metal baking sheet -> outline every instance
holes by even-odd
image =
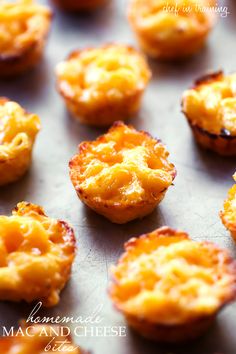
[[[209,39],[208,46],[200,53],[188,61],[177,64],[160,63],[150,60],[153,78],[147,90],[140,113],[136,118],[129,121],[137,128],[151,132],[156,137],[161,138],[170,151],[170,160],[175,163],[178,173],[174,186],[170,188],[163,202],[149,217],[123,225],[115,225],[83,206],[77,197],[68,176],[68,162],[75,152],[79,143],[84,140],[94,139],[106,130],[87,127],[71,119],[55,89],[54,66],[65,57],[71,50],[116,41],[137,45],[134,36],[130,29],[125,16],[127,0],[113,0],[109,6],[93,14],[80,16],[65,14],[56,9],[51,33],[44,61],[38,68],[15,80],[0,83],[0,95],[9,97],[40,116],[42,121],[42,130],[36,143],[32,168],[19,182],[0,189],[0,213],[8,214],[18,201],[25,200],[43,205],[48,215],[69,221],[75,228],[78,246],[78,253],[73,269],[72,279],[62,294],[60,303],[57,307],[39,312],[41,316],[89,316],[100,306],[101,327],[126,326],[123,317],[114,310],[106,292],[109,277],[108,272],[109,266],[116,262],[123,249],[123,243],[130,238],[152,230],[163,225],[184,229],[195,239],[207,239],[230,249],[236,257],[236,248],[228,233],[221,223],[218,214],[229,188],[233,184],[232,175],[236,169],[235,158],[222,158],[212,153],[204,151],[195,145],[185,119],[180,111],[180,100],[183,90],[190,86],[194,79],[208,71],[222,68],[228,73],[236,70],[236,52],[235,47],[236,25],[236,6],[234,1],[222,2],[230,13],[227,17],[220,17],[219,22]],[[123,337],[117,336],[113,337],[102,335],[98,337],[88,335],[75,338],[75,342],[97,354],[236,354],[236,305],[232,305],[221,313],[218,319],[207,334],[193,343],[182,346],[164,346],[144,340],[127,328],[127,335]],[[0,303],[0,326],[16,326],[19,319],[26,318],[32,310],[32,305],[5,303]]]

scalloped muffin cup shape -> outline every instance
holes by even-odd
[[[68,11],[76,11],[78,12],[83,11],[81,12],[93,11],[99,9],[99,8],[104,6],[111,0],[52,0],[53,2],[63,10]]]
[[[61,347],[60,352],[62,354],[87,354],[73,343],[71,336],[62,334],[62,327],[53,325],[34,325],[28,326],[25,324],[20,324],[23,334],[9,337],[4,337],[0,338],[0,342],[1,354],[43,354],[46,352],[52,354],[59,351],[57,350],[51,350],[50,347],[53,348],[55,345],[58,349],[59,343],[67,343]],[[60,334],[60,335],[55,336],[54,332]]]
[[[78,154],[74,156],[70,162],[70,178],[80,199],[89,207],[107,218],[112,222],[122,224],[137,218],[141,218],[152,212],[164,197],[167,190],[174,180],[176,173],[175,166],[168,161],[168,153],[165,147],[160,141],[153,138],[146,132],[135,130],[132,126],[128,126],[121,122],[116,122],[105,135],[101,136],[96,140],[91,142],[84,142],[79,145],[79,150]]]
[[[73,230],[66,222],[50,218],[46,216],[43,209],[39,206],[21,201],[13,211],[11,216],[0,216],[0,300],[4,300],[17,302],[24,301],[28,302],[41,301],[45,307],[49,307],[57,305],[59,301],[59,294],[66,284],[70,277],[71,269],[75,254],[75,238]]]
[[[51,10],[46,6],[38,4],[31,0],[18,0],[11,2],[4,0],[0,4],[0,30],[1,34],[0,49],[0,77],[6,78],[18,75],[34,67],[41,59],[43,55],[45,45],[50,28],[52,16]]]
[[[58,64],[56,68],[57,86],[59,92],[63,98],[69,111],[74,118],[78,119],[83,123],[96,126],[106,126],[111,124],[118,120],[123,120],[133,116],[138,112],[144,91],[151,77],[151,73],[147,63],[144,57],[132,47],[115,43],[96,48],[90,48],[75,51],[69,56],[67,60]]]
[[[186,117],[195,139],[202,147],[224,156],[231,156],[236,155],[236,74],[224,75],[222,71],[219,71],[202,77],[195,81],[193,88],[185,91],[182,98],[182,110]]]
[[[230,256],[228,252],[209,242],[198,242],[191,240],[185,232],[174,230],[168,227],[163,227],[152,232],[130,240],[125,245],[125,251],[116,265],[112,269],[112,282],[109,289],[110,296],[115,306],[126,318],[130,326],[143,336],[149,339],[164,342],[177,342],[191,340],[203,334],[211,324],[220,310],[227,304],[236,299],[236,263]]]
[[[32,157],[32,152],[36,136],[40,129],[40,120],[38,116],[27,112],[17,103],[6,98],[0,97],[0,186],[2,186],[16,181],[23,176],[28,169],[30,165]]]
[[[225,200],[224,205],[223,211],[220,212],[220,216],[222,221],[224,225],[230,232],[232,236],[236,243],[236,184],[234,184],[234,186],[229,190],[228,194],[228,198]],[[236,182],[236,172],[233,177]]]
[[[206,7],[209,1],[203,0],[193,1],[195,0],[172,0],[168,1],[162,0],[130,0],[128,10],[128,18],[131,26],[136,35],[142,49],[151,57],[163,60],[179,60],[190,56],[201,50],[205,43],[207,38],[215,23],[216,19],[216,15],[211,11],[205,11],[197,10],[196,5]],[[215,5],[215,0],[210,0],[210,6]],[[186,11],[189,7],[192,11]],[[174,9],[179,11],[175,13]]]

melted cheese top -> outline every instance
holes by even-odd
[[[131,245],[127,245],[126,252],[116,267],[113,268],[114,283],[111,289],[111,295],[119,309],[131,316],[137,316],[150,322],[168,325],[182,324],[192,320],[213,314],[220,308],[226,299],[231,299],[235,286],[235,268],[231,267],[228,253],[219,250],[212,244],[195,242],[183,236],[174,237],[156,236],[155,232],[136,241],[131,241]]]
[[[0,57],[9,56],[18,54],[30,47],[36,42],[42,39],[42,35],[47,32],[49,25],[49,20],[51,16],[51,11],[45,6],[33,3],[33,0],[19,0],[12,2],[1,0],[0,3]]]
[[[131,95],[137,91],[144,90],[151,75],[144,57],[132,48],[120,45],[109,45],[101,48],[84,50],[80,52],[76,52],[66,61],[59,64],[56,70],[59,82],[60,82],[60,87],[66,96],[72,98],[81,102],[90,104],[107,101],[107,102],[119,100],[127,95]]]
[[[62,254],[62,247],[64,242],[65,230],[63,225],[56,220],[47,217],[37,213],[35,209],[24,215],[20,215],[15,211],[12,216],[0,216],[0,252],[1,256],[0,258],[1,262],[0,275],[4,267],[15,267],[20,266],[24,255],[28,255],[28,258],[41,257],[46,258],[48,254],[59,256]],[[18,208],[24,208],[24,203],[20,203]]]
[[[0,158],[3,159],[15,154],[15,152],[27,148],[31,148],[37,134],[40,129],[40,122],[39,117],[35,114],[31,114],[26,112],[20,105],[15,102],[9,101],[1,98],[0,103]]]
[[[25,300],[30,301],[41,299],[46,305],[51,306],[57,304],[59,300],[59,294],[65,283],[68,279],[68,273],[74,258],[75,247],[73,236],[68,226],[63,222],[53,219],[47,217],[41,207],[31,204],[22,201],[13,212],[13,216],[0,216],[0,298],[8,299],[8,296],[15,301]]]
[[[133,128],[120,123],[114,127],[105,135],[93,142],[84,143],[80,147],[80,154],[76,155],[72,162],[71,174],[76,188],[80,189],[91,198],[99,201],[103,200],[120,203],[138,203],[144,201],[152,201],[158,198],[160,192],[163,191],[170,186],[174,178],[175,172],[174,166],[167,161],[168,153],[162,144],[145,133],[137,131]]]
[[[183,110],[193,125],[197,125],[210,133],[219,134],[223,133],[229,135],[236,135],[236,73],[225,77],[223,74],[212,80],[212,81],[203,83],[198,85],[194,88],[185,92],[183,96]]]

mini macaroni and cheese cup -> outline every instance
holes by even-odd
[[[0,1],[0,77],[9,77],[17,75],[30,69],[36,65],[41,59],[43,55],[44,49],[51,23],[52,15],[51,10],[46,6],[38,4],[32,0],[18,0],[11,2],[5,0]]]
[[[224,205],[223,211],[220,212],[220,216],[222,221],[225,226],[230,232],[232,236],[236,243],[236,184],[234,184],[230,189],[228,193],[228,198],[225,200]],[[236,172],[233,177],[236,183]]]
[[[112,275],[112,282],[109,289],[110,296],[115,306],[125,317],[129,325],[141,335],[152,340],[173,343],[193,339],[203,334],[212,323],[221,309],[236,298],[236,261],[232,259],[228,251],[222,249],[210,242],[198,242],[191,240],[185,232],[172,229],[168,227],[164,227],[137,238],[133,238],[125,244],[125,252],[111,271]]]
[[[27,112],[17,103],[5,98],[0,98],[0,186],[2,186],[16,181],[23,176],[28,169],[31,163],[33,146],[37,135],[40,129],[40,120],[38,116]]]
[[[222,71],[219,71],[202,77],[195,81],[193,88],[185,91],[182,98],[182,110],[186,117],[190,127],[197,142],[203,147],[224,156],[236,155],[236,99],[236,92],[235,88],[236,82],[236,74],[224,75]]]
[[[197,53],[203,46],[209,33],[212,29],[216,20],[216,14],[209,8],[215,4],[215,0],[172,0],[168,1],[162,0],[129,0],[128,17],[130,24],[136,35],[142,49],[151,57],[164,60],[171,60],[182,59]],[[201,10],[203,6],[206,10]]]
[[[88,206],[114,223],[122,224],[137,218],[141,218],[151,213],[164,197],[168,189],[172,184],[176,174],[175,166],[168,159],[169,153],[163,144],[158,140],[153,138],[146,132],[135,130],[132,126],[128,126],[121,122],[116,122],[108,132],[94,141],[80,143],[78,152],[70,162],[70,177],[74,187],[80,199]]]
[[[135,115],[140,108],[142,96],[151,76],[150,70],[144,57],[133,48],[125,45],[117,44],[112,44],[97,48],[91,48],[73,52],[66,61],[59,64],[56,69],[58,91],[64,99],[68,109],[75,118],[88,125],[103,126],[109,125],[113,123],[117,120],[124,120]]]
[[[73,229],[65,222],[47,217],[42,207],[25,202],[20,202],[13,211],[11,216],[0,215],[0,300],[17,302],[24,301],[30,303],[36,301],[40,301],[44,306],[49,307],[57,305],[60,299],[60,293],[70,278],[71,269],[75,254],[75,237]]]

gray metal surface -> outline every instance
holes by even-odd
[[[236,70],[235,36],[236,32],[236,6],[233,0],[227,3],[231,14],[226,18],[221,18],[209,41],[209,45],[196,57],[184,63],[178,64],[167,64],[150,61],[153,74],[153,78],[147,90],[141,111],[137,118],[129,120],[135,127],[149,131],[164,142],[170,151],[170,160],[175,163],[178,173],[174,186],[170,188],[163,202],[151,215],[140,221],[135,221],[122,226],[114,225],[83,206],[77,198],[68,176],[68,161],[72,157],[81,141],[93,139],[105,131],[81,125],[70,118],[61,99],[55,89],[54,66],[74,48],[101,44],[105,42],[118,41],[126,43],[136,43],[125,17],[126,0],[114,0],[111,5],[93,15],[81,16],[67,15],[55,10],[54,22],[44,61],[37,69],[16,80],[0,83],[0,94],[17,101],[30,111],[38,113],[42,121],[42,130],[36,143],[32,167],[28,174],[18,182],[0,190],[0,212],[7,215],[18,201],[25,200],[43,205],[48,215],[69,221],[74,226],[78,244],[78,253],[73,269],[72,279],[62,294],[60,304],[54,309],[48,309],[40,314],[67,316],[88,316],[99,304],[104,305],[101,312],[102,326],[114,326],[125,325],[122,316],[114,310],[106,292],[108,281],[108,267],[115,262],[122,251],[124,242],[130,238],[152,230],[163,225],[185,229],[194,239],[207,239],[229,248],[236,257],[236,248],[228,233],[221,224],[218,214],[229,187],[233,184],[232,175],[236,168],[235,158],[222,158],[212,153],[201,150],[195,144],[185,120],[180,111],[180,100],[183,90],[191,85],[193,79],[208,71],[223,68],[227,73]],[[191,344],[179,347],[167,347],[145,341],[127,329],[127,337],[77,337],[76,342],[96,354],[219,354],[236,354],[236,306],[232,305],[222,312],[211,330],[202,338]],[[18,320],[27,316],[33,306],[22,304],[0,303],[0,327],[16,325]]]

